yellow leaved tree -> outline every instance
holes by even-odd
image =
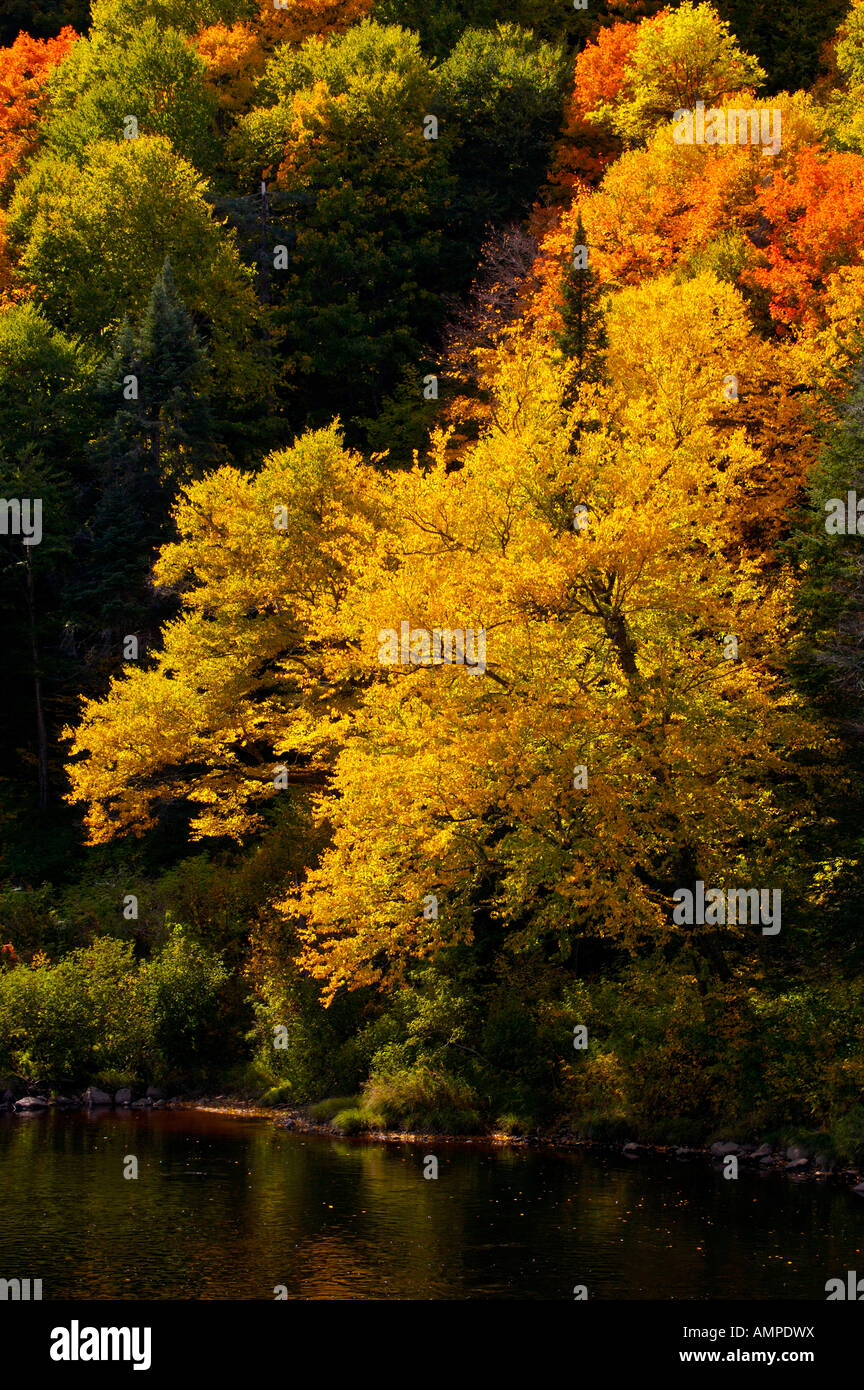
[[[116,681],[105,700],[88,703],[73,740],[72,799],[85,803],[93,840],[149,826],[166,800],[190,801],[197,835],[254,832],[281,765],[291,781],[311,783],[328,848],[281,904],[303,944],[302,962],[331,999],[342,986],[387,985],[411,961],[491,930],[514,955],[540,947],[563,960],[586,933],[610,936],[632,945],[686,930],[719,971],[727,969],[714,931],[673,926],[671,894],[694,881],[778,887],[778,851],[801,825],[800,765],[830,746],[782,675],[782,655],[791,625],[792,579],[775,558],[746,543],[754,491],[766,511],[766,460],[738,422],[724,386],[730,373],[745,378],[756,347],[739,291],[706,273],[683,284],[663,279],[619,293],[608,312],[607,380],[572,392],[570,370],[541,334],[518,327],[505,334],[491,380],[489,423],[458,469],[448,465],[446,435],[436,437],[431,467],[388,475],[342,448],[336,429],[306,436],[250,476],[225,468],[189,489],[177,512],[179,540],[162,554],[156,578],[182,591],[184,607],[152,665]]]

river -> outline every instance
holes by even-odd
[[[842,1188],[743,1171],[733,1182],[705,1163],[605,1155],[591,1149],[565,1153],[428,1141],[419,1145],[340,1140],[290,1133],[268,1120],[180,1110],[150,1112],[96,1111],[0,1117],[0,1277],[42,1279],[43,1299],[273,1299],[278,1287],[291,1299],[572,1299],[575,1285],[585,1285],[590,1299],[825,1299],[825,1280],[864,1265],[864,1202]],[[431,1154],[438,1158],[438,1178],[424,1178],[424,1159]]]

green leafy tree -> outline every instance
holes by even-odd
[[[835,51],[836,66],[842,79],[841,83],[831,92],[827,107],[827,130],[833,145],[840,149],[861,152],[864,148],[864,37],[864,2],[856,0],[840,29]]]
[[[669,119],[677,109],[693,109],[697,101],[703,101],[708,108],[726,93],[761,86],[766,74],[756,59],[741,50],[727,23],[720,19],[715,9],[707,3],[694,4],[687,0],[679,7],[642,24],[638,40],[628,65],[624,91],[612,102],[600,103],[591,118],[607,124],[628,143],[646,139],[659,122]]]
[[[148,18],[117,40],[98,30],[73,46],[50,80],[51,107],[45,128],[48,147],[62,158],[81,158],[91,144],[104,140],[133,140],[142,135],[164,135],[179,153],[204,172],[212,168],[216,154],[213,127],[215,97],[203,83],[204,63],[177,30],[161,28],[157,18]]]
[[[526,212],[544,178],[553,141],[560,126],[563,97],[568,72],[561,48],[535,39],[532,33],[508,22],[493,29],[471,29],[466,31],[439,70],[440,106],[444,131],[452,124],[455,146],[450,163],[458,179],[457,211],[463,236],[467,238],[472,263],[488,223],[500,224]]]
[[[121,327],[112,351],[98,374],[97,389],[103,400],[123,402],[117,408],[109,437],[115,457],[144,462],[157,485],[167,478],[174,483],[197,474],[212,432],[212,419],[206,399],[206,357],[200,336],[176,289],[170,262],[168,258],[154,284],[138,334],[133,334],[127,319]]]
[[[32,286],[34,297],[52,323],[104,348],[105,336],[116,332],[125,315],[137,318],[146,308],[155,279],[169,255],[180,295],[209,345],[216,389],[227,398],[255,398],[267,390],[268,368],[262,345],[262,315],[252,284],[252,271],[241,263],[233,234],[213,218],[206,198],[208,187],[190,164],[175,153],[165,137],[147,136],[123,143],[103,142],[87,147],[82,163],[44,155],[17,188],[9,213],[10,238],[19,253],[17,275]]]
[[[29,446],[38,449],[47,459],[56,460],[72,473],[79,472],[85,455],[85,446],[96,420],[91,391],[94,367],[93,353],[54,327],[36,305],[26,301],[10,305],[0,316],[0,438],[8,458],[15,458]]]
[[[240,136],[249,170],[276,168],[279,187],[296,197],[296,243],[282,273],[271,276],[276,325],[291,366],[286,384],[302,391],[305,419],[321,424],[340,412],[348,421],[373,412],[405,366],[424,357],[423,344],[436,328],[442,283],[441,230],[448,188],[444,140],[424,138],[424,118],[435,111],[435,81],[415,35],[366,21],[327,43],[312,38],[298,49],[279,49],[265,74],[260,92],[273,103],[244,117]]]

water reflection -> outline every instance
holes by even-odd
[[[571,1298],[574,1285],[585,1284],[592,1299],[668,1298],[823,1299],[825,1281],[861,1264],[864,1204],[845,1191],[744,1172],[736,1183],[705,1167],[577,1153],[556,1155],[433,1144],[385,1146],[291,1135],[265,1120],[248,1121],[192,1112],[48,1113],[25,1117],[0,1116],[0,1277],[42,1278],[45,1298],[271,1299],[280,1284],[292,1299]],[[438,1180],[423,1179],[423,1158],[434,1151],[440,1160]],[[126,1155],[139,1159],[138,1180],[123,1178]]]

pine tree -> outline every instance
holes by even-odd
[[[581,212],[577,220],[572,257],[563,277],[561,289],[561,312],[562,328],[555,336],[556,345],[563,356],[575,362],[577,381],[596,380],[601,373],[606,346],[605,318],[601,304],[598,277],[590,265]]]
[[[114,409],[93,450],[102,476],[102,492],[91,517],[86,538],[88,584],[79,595],[88,622],[98,618],[111,625],[119,607],[129,617],[128,595],[142,590],[154,552],[167,538],[168,519],[178,486],[201,474],[214,452],[213,421],[207,395],[207,358],[198,331],[175,286],[168,258],[153,287],[137,333],[125,318],[97,377],[96,394],[105,409]]]

